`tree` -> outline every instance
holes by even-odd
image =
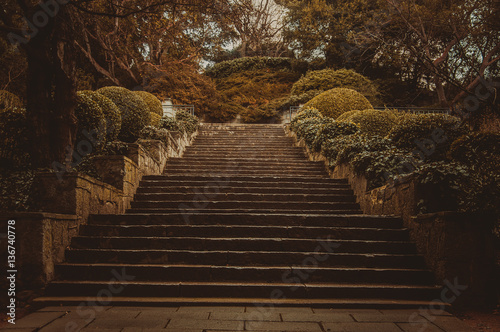
[[[132,0],[128,1],[108,0],[48,0],[40,2],[34,0],[2,1],[2,8],[0,12],[0,29],[9,41],[25,52],[28,65],[27,76],[27,114],[30,137],[32,163],[34,167],[58,167],[69,168],[71,163],[71,152],[75,145],[77,124],[74,112],[76,104],[77,74],[77,61],[83,53],[100,73],[108,77],[115,83],[120,83],[116,72],[117,68],[137,81],[135,68],[141,55],[139,45],[141,36],[137,29],[137,23],[142,20],[142,26],[155,23],[155,19],[148,19],[148,15],[154,15],[164,10],[166,5],[182,8],[197,8],[201,12],[205,12],[207,8],[214,8],[216,4],[225,2],[216,0],[211,1],[191,0],[180,2],[173,0]]]
[[[408,0],[403,1],[385,0],[391,23],[391,29],[397,33],[382,35],[381,39],[391,50],[391,54],[405,54],[415,59],[428,76],[432,83],[442,107],[450,107],[475,89],[488,76],[492,77],[497,70],[494,65],[500,60],[500,37],[498,33],[498,21],[494,21],[498,16],[498,8],[495,0],[476,0],[448,1],[426,0],[422,1]]]

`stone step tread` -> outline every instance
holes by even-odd
[[[345,240],[337,239],[299,238],[301,239],[293,238],[263,238],[255,237],[249,238],[233,237],[229,238],[225,237],[200,237],[178,236],[158,237],[160,236],[149,237],[145,236],[129,237],[113,236],[99,237],[97,238],[93,236],[83,236],[79,235],[72,238],[78,240],[121,240],[129,241],[138,240],[169,240],[176,241],[183,240],[187,241],[192,240],[205,241],[236,242],[254,242],[258,241],[265,242],[275,242],[279,243],[288,241],[289,242],[308,242],[317,243],[321,241],[325,243],[354,244],[387,244],[414,245],[414,243],[410,241],[369,240]]]
[[[190,217],[194,214],[205,214],[210,213],[229,214],[233,215],[237,213],[263,213],[272,215],[277,214],[282,214],[286,212],[294,212],[298,215],[303,214],[304,210],[299,208],[294,210],[289,208],[285,209],[260,209],[256,208],[252,209],[231,209],[227,208],[223,209],[211,208],[201,209],[194,207],[184,209],[184,213]],[[127,214],[157,214],[174,213],[179,211],[179,208],[170,208],[133,208],[125,210]],[[355,215],[363,212],[359,209],[337,209],[331,208],[327,210],[314,210],[313,213],[327,215],[337,211],[338,214]]]
[[[114,297],[106,299],[107,305],[118,306],[122,305],[131,306],[160,306],[164,307],[171,306],[246,306],[272,305],[274,307],[300,307],[329,308],[370,309],[418,309],[423,307],[427,308],[435,306],[444,308],[449,311],[451,307],[450,303],[435,301],[428,301],[401,299],[378,299],[374,298],[340,299],[306,299],[284,298],[277,299],[265,298],[235,298],[208,297],[204,298],[196,297]],[[44,296],[34,299],[35,304],[47,306],[60,305],[70,305],[77,306],[83,303],[101,303],[102,298],[81,296],[81,297],[70,296],[64,297]]]
[[[186,264],[145,264],[141,263],[137,264],[103,263],[69,263],[65,262],[63,263],[56,264],[56,266],[69,267],[102,267],[112,269],[118,269],[130,267],[131,268],[142,268],[146,269],[150,268],[154,269],[165,268],[188,268],[199,269],[203,268],[222,269],[232,269],[255,270],[293,270],[291,269],[309,270],[310,267],[299,265],[283,265],[254,266],[232,265],[206,265],[202,264],[198,265]],[[354,272],[359,271],[377,271],[412,272],[432,272],[428,269],[406,268],[383,268],[361,267],[329,267],[319,266],[314,268],[315,270],[322,271],[350,271]]]
[[[147,187],[145,186],[138,188],[137,193],[144,194],[161,194],[168,190],[170,194],[179,193],[204,193],[213,195],[217,193],[220,194],[232,194],[236,195],[245,194],[290,195],[312,195],[316,196],[329,195],[353,195],[354,193],[352,189],[348,188],[311,188],[306,189],[298,187],[278,187],[274,186],[270,187],[223,187],[213,184],[215,185],[195,186],[179,186]],[[216,191],[212,191],[211,189],[217,189]]]

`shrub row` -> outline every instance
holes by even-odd
[[[321,152],[328,160],[331,168],[341,164],[350,164],[356,172],[364,175],[369,181],[370,188],[378,187],[392,181],[396,181],[402,176],[412,174],[424,190],[432,194],[428,198],[419,203],[421,212],[434,212],[444,209],[464,211],[491,211],[500,212],[500,190],[498,186],[500,175],[498,168],[500,161],[500,133],[470,133],[457,117],[439,114],[414,115],[410,114],[400,115],[389,110],[383,111],[366,110],[346,112],[335,120],[314,108],[308,106],[291,121],[290,129],[303,139],[310,149]]]

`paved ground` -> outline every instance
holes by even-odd
[[[0,330],[24,332],[38,331],[43,332],[60,332],[89,331],[95,332],[176,331],[183,332],[224,331],[304,331],[332,332],[336,331],[397,332],[405,331],[409,332],[440,331],[452,332],[473,331],[460,320],[445,312],[436,312],[432,315],[429,310],[360,310],[297,308],[217,307],[173,307],[169,308],[149,307],[84,307],[79,309],[75,307],[47,307],[18,320],[15,325],[1,326]]]

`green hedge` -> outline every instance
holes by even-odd
[[[92,138],[97,138],[97,142],[94,143],[94,148],[98,151],[102,150],[106,143],[106,134],[107,122],[103,112],[98,103],[96,103],[92,97],[93,92],[81,91],[77,93],[77,106],[75,110],[78,126],[76,138],[76,143],[83,141],[88,140],[88,133],[91,133]]]
[[[370,103],[364,96],[352,89],[336,88],[327,91],[317,96],[307,103],[306,102],[305,107],[312,107],[317,109],[325,116],[336,119],[344,113],[354,110],[374,109]]]
[[[160,128],[162,118],[159,114],[151,112],[150,115],[151,121],[150,125],[157,128]]]
[[[314,71],[310,71],[297,82],[294,85],[291,91],[291,96],[301,96],[303,100],[307,98],[307,93],[313,91],[312,94],[316,94],[335,88],[347,88],[352,89],[360,93],[373,103],[377,103],[378,93],[377,89],[374,83],[364,76],[352,70],[346,69],[335,70],[333,69],[323,69],[325,70]],[[307,102],[314,97],[313,95],[311,98],[304,101]]]
[[[151,123],[150,115],[150,111],[146,103],[138,96],[129,90],[121,87],[105,87],[98,90],[97,92],[108,98],[117,106],[120,111],[122,122],[121,130],[119,135],[119,139],[126,142],[133,142],[140,137],[140,132],[143,128]]]
[[[121,129],[122,123],[121,115],[119,110],[117,106],[108,98],[101,94],[93,91],[86,90],[80,92],[87,94],[93,101],[99,105],[106,121],[106,139],[109,143],[117,139]]]
[[[359,128],[356,124],[348,122],[340,122],[336,121],[323,124],[319,129],[313,142],[311,147],[313,151],[320,152],[324,141],[328,140],[333,139],[339,136],[353,135],[359,132]]]
[[[147,105],[150,111],[151,112],[157,114],[161,117],[163,116],[163,107],[161,101],[154,95],[148,92],[144,91],[134,91],[134,93],[142,99]]]
[[[239,72],[265,69],[267,68],[277,70],[285,70],[299,72],[307,71],[307,63],[303,61],[287,58],[259,57],[246,57],[244,58],[239,58],[234,60],[224,61],[216,64],[212,67],[206,70],[206,75],[213,78],[223,78]]]
[[[347,121],[355,123],[363,134],[374,136],[375,135],[384,137],[398,124],[399,118],[391,112],[385,111],[375,110],[367,110],[353,111],[347,112],[340,116],[337,120],[340,121]]]
[[[194,116],[191,114],[185,111],[178,111],[175,115],[175,119],[179,125],[180,128],[182,128],[182,131],[187,132],[185,133],[191,134],[197,131],[199,126],[200,121],[199,121],[198,117]]]

